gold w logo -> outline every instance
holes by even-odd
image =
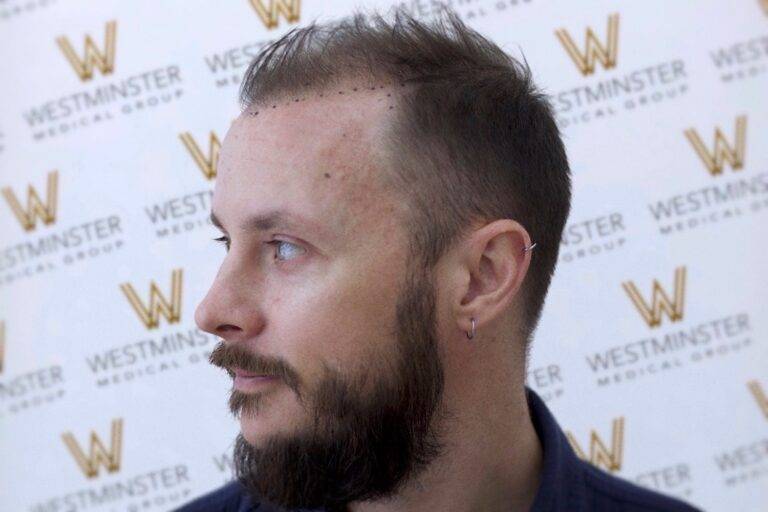
[[[35,229],[36,225],[36,220],[38,216],[45,225],[49,225],[55,222],[57,205],[58,175],[58,171],[50,171],[47,176],[47,194],[45,204],[35,189],[30,185],[28,185],[27,194],[27,206],[25,210],[10,187],[6,187],[2,189],[2,194],[25,231],[31,231]]]
[[[593,430],[590,431],[589,458],[583,451],[573,435],[568,431],[566,435],[571,445],[578,456],[596,466],[602,467],[611,472],[620,471],[623,460],[624,428],[624,417],[618,417],[613,420],[611,438],[611,446],[610,451],[597,433]]]
[[[3,369],[5,350],[5,322],[0,322],[0,373],[2,373]]]
[[[616,66],[618,46],[619,13],[614,13],[608,16],[607,41],[605,45],[600,41],[590,26],[586,29],[585,48],[583,54],[564,27],[554,32],[573,61],[584,76],[594,73],[596,61],[600,62],[606,70]]]
[[[111,74],[114,70],[115,51],[116,43],[116,21],[113,20],[106,23],[105,36],[105,44],[103,54],[99,49],[89,34],[85,36],[85,50],[84,57],[81,59],[65,36],[61,36],[56,39],[57,44],[68,60],[75,71],[82,81],[92,80],[94,67],[98,67],[103,75]]]
[[[670,320],[674,322],[683,318],[685,287],[686,269],[683,265],[675,270],[674,301],[670,300],[668,295],[657,280],[654,278],[651,299],[650,307],[643,298],[634,283],[630,281],[622,283],[622,287],[629,296],[647,324],[652,328],[656,327],[660,325],[663,313],[666,313]]]
[[[179,135],[181,140],[204,175],[209,180],[215,179],[217,172],[217,164],[221,143],[215,132],[211,131],[209,141],[209,155],[206,157],[201,149],[189,132],[185,132]]]
[[[110,447],[109,452],[106,448],[95,432],[91,430],[89,449],[89,453],[86,455],[72,434],[69,432],[62,434],[62,438],[67,447],[75,459],[80,468],[87,478],[91,479],[97,477],[99,472],[99,466],[103,466],[110,473],[114,473],[120,469],[122,446],[123,418],[113,419],[111,425],[111,434]]]
[[[281,15],[290,23],[294,23],[298,21],[300,16],[300,0],[269,0],[269,8],[265,7],[261,0],[251,0],[249,1],[268,30],[277,27],[279,15]]]
[[[768,420],[768,397],[760,384],[757,380],[753,380],[748,382],[748,387],[750,391],[754,397],[759,407],[764,415]]]
[[[132,286],[128,283],[124,283],[119,286],[147,329],[158,328],[160,316],[164,316],[169,323],[175,323],[180,320],[181,306],[182,274],[182,269],[176,269],[172,271],[171,288],[171,298],[170,303],[164,296],[154,281],[151,281],[150,290],[149,307],[145,305],[138,296]]]
[[[726,160],[733,170],[739,170],[743,168],[746,142],[746,126],[747,120],[745,115],[741,115],[736,118],[735,137],[735,143],[732,147],[718,126],[715,130],[714,143],[714,149],[710,152],[701,139],[697,132],[692,128],[685,130],[684,134],[694,148],[697,153],[712,176],[718,175],[722,173]]]

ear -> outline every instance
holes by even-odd
[[[474,230],[462,245],[459,256],[455,261],[458,280],[461,285],[455,291],[453,310],[457,323],[457,328],[464,332],[471,332],[471,319],[474,318],[477,331],[509,311],[526,275],[530,261],[530,252],[525,249],[531,246],[530,236],[522,225],[512,219],[499,219]]]

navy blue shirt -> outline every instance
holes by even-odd
[[[684,502],[636,485],[606,472],[578,458],[557,422],[541,398],[532,390],[526,387],[526,393],[533,424],[543,447],[543,468],[539,486],[530,512],[702,512]],[[237,481],[233,481],[179,508],[176,512],[280,512],[281,510],[248,495]],[[294,512],[313,512],[306,509]]]

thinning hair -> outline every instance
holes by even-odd
[[[513,219],[523,225],[536,245],[522,288],[517,333],[527,345],[538,323],[558,257],[560,240],[570,210],[571,184],[567,157],[548,97],[533,84],[527,61],[519,62],[483,36],[466,26],[455,13],[446,9],[430,23],[420,22],[401,8],[389,19],[379,14],[356,13],[338,21],[295,28],[262,49],[247,69],[240,91],[240,102],[245,108],[276,97],[308,91],[324,89],[350,79],[363,78],[407,85],[398,96],[397,108],[383,145],[388,158],[386,179],[408,204],[411,217],[406,224],[414,254],[424,266],[430,269],[475,220]]]

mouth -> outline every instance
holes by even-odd
[[[240,391],[253,391],[260,388],[277,382],[279,379],[276,375],[261,374],[244,371],[238,368],[233,368],[232,372],[234,375],[234,388]]]
[[[236,377],[244,378],[265,377],[271,377],[271,375],[249,372],[248,372],[236,367],[231,369],[231,373]]]

